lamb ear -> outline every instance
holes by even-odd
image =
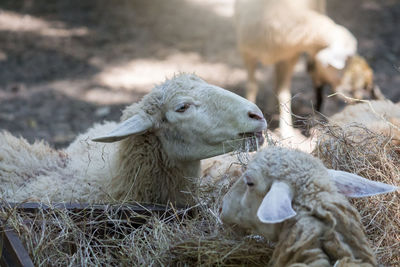
[[[153,124],[150,119],[144,117],[140,115],[135,115],[130,118],[118,124],[116,128],[106,135],[94,138],[92,141],[99,142],[113,142],[121,140],[130,136],[143,133],[149,129],[153,126]]]
[[[336,170],[328,169],[328,172],[331,178],[334,182],[339,192],[349,197],[364,197],[376,195],[391,192],[398,190],[398,187],[383,183],[369,180],[360,176],[350,173]]]
[[[260,221],[264,223],[277,223],[282,222],[296,215],[296,213],[293,209],[291,204],[293,196],[290,187],[286,183],[282,182],[274,182],[271,187],[271,188],[263,200],[257,211],[257,215]]]

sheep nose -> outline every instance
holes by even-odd
[[[248,117],[255,120],[264,120],[264,116],[260,113],[257,113],[249,111],[248,113]]]

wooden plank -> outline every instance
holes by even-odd
[[[23,245],[18,236],[12,229],[8,229],[3,226],[1,230],[2,231],[1,236],[1,251],[0,266],[5,267],[34,267],[32,260],[30,258],[29,254]]]
[[[99,204],[75,203],[52,203],[51,205],[47,204],[34,202],[32,203],[4,203],[4,201],[0,207],[16,209],[23,212],[35,214],[40,211],[55,210],[67,210],[73,213],[81,213],[88,212],[99,215],[105,212],[113,213],[121,219],[136,219],[139,225],[145,223],[144,216],[151,216],[156,214],[164,218],[170,217],[179,218],[186,216],[193,216],[193,210],[180,208],[176,209],[167,206],[150,204],[143,205],[141,204],[107,204],[103,205]]]
[[[10,203],[0,205],[4,207],[14,208],[28,212],[35,213],[40,209],[44,210],[55,209],[64,209],[74,211],[80,211],[89,209],[95,211],[101,211],[112,210],[116,211],[120,210],[134,212],[141,214],[153,213],[160,213],[168,211],[172,209],[166,206],[158,205],[151,205],[129,204],[117,204],[113,205],[109,204],[104,205],[98,204],[76,203],[56,203],[49,205],[47,204],[34,202],[30,203]]]

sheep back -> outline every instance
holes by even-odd
[[[280,236],[271,260],[271,266],[301,266],[294,263],[303,263],[309,266],[332,266],[339,259],[339,266],[352,266],[351,264],[357,264],[353,266],[376,266],[376,262],[374,254],[369,245],[364,233],[360,216],[354,207],[341,195],[337,193],[333,193],[321,192],[309,199],[305,199],[302,204],[296,203],[299,207],[298,214],[295,218],[284,223]]]
[[[66,153],[52,149],[46,142],[37,142],[30,144],[26,139],[14,137],[9,133],[4,131],[0,133],[0,184],[3,184],[0,188],[0,198],[7,198],[16,194],[19,189],[24,187],[31,182],[38,176],[53,172],[64,168],[69,161],[69,159]]]
[[[357,127],[351,127],[349,126],[361,125],[376,133],[385,135],[389,137],[393,136],[397,137],[394,139],[400,139],[400,106],[388,100],[375,100],[365,103],[361,103],[348,106],[342,111],[332,116],[329,120],[331,124],[346,128],[353,132],[357,132]]]
[[[263,64],[272,64],[295,56],[302,52],[308,52],[313,54],[329,45],[333,40],[332,34],[337,32],[338,26],[328,17],[318,12],[323,11],[324,7],[319,7],[317,2],[313,1],[274,1],[244,0],[236,2],[235,8],[237,35],[239,49],[243,55],[254,58],[258,58]]]

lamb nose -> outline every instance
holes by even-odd
[[[248,111],[248,114],[249,118],[257,120],[264,120],[264,118],[262,114],[258,114],[250,111],[249,113]]]

